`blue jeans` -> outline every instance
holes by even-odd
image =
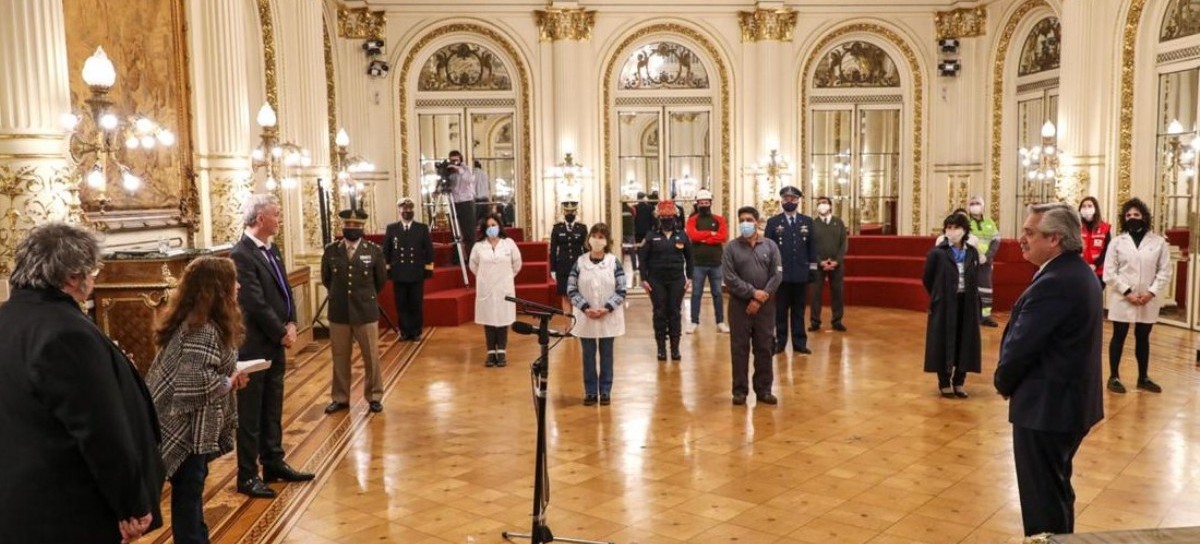
[[[171,523],[174,542],[181,544],[206,544],[210,542],[208,528],[203,517],[203,494],[205,480],[208,474],[208,454],[192,454],[185,459],[170,479],[172,485],[171,498]]]
[[[583,355],[582,360],[583,376],[586,395],[593,396],[599,394],[610,395],[613,379],[613,352],[614,338],[608,337],[606,338],[580,338]],[[599,344],[600,361],[599,374],[597,379],[596,359],[597,343]]]
[[[691,312],[691,322],[699,325],[700,317],[700,307],[702,302],[705,279],[709,281],[716,319],[716,323],[724,323],[722,286],[723,282],[722,267],[718,266],[709,267],[703,266],[695,266],[692,279]]]

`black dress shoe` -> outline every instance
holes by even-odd
[[[348,403],[335,401],[329,404],[323,411],[327,414],[331,414],[339,411],[348,409],[349,405]]]
[[[813,324],[809,326],[807,330],[810,332],[816,332],[820,330],[820,325],[818,324]]]
[[[746,395],[736,394],[732,398],[733,405],[746,405]]]
[[[769,393],[760,394],[756,395],[757,401],[762,404],[774,405],[778,404],[778,398],[772,394],[768,392]]]
[[[1159,385],[1147,378],[1148,379],[1140,380],[1138,381],[1136,386],[1138,390],[1143,390],[1154,393],[1161,393],[1162,389]]]
[[[506,358],[506,354],[502,353],[497,353],[495,361],[495,367],[505,367],[507,364]]]
[[[782,354],[786,352],[786,345],[780,345],[782,346],[777,346],[774,351],[774,355]]]
[[[681,361],[682,357],[680,350],[677,348],[673,348],[670,355],[672,360],[677,361]]]
[[[995,328],[999,326],[995,320],[989,316],[982,319],[980,324],[985,327]]]
[[[833,330],[840,332],[846,332],[847,328],[841,323],[837,323],[833,325]]]
[[[609,406],[611,403],[611,398],[610,394],[602,393],[599,397],[599,404],[602,406]]]
[[[598,399],[596,395],[589,395],[591,394],[585,396],[583,403],[584,406],[592,406],[596,405]]]
[[[382,412],[383,408],[381,402],[377,401],[369,401],[369,408],[370,412],[375,413]]]
[[[802,347],[794,350],[796,353],[803,354],[807,355],[813,353],[810,349],[806,347]]]
[[[657,351],[657,361],[666,361],[667,359],[666,349],[663,347],[659,347]]]
[[[292,482],[300,482],[313,480],[315,475],[311,473],[304,473],[296,471],[285,462],[281,462],[277,465],[268,467],[269,466],[263,466],[263,480],[266,482],[275,482],[279,481]]]
[[[275,498],[277,493],[256,476],[248,479],[238,482],[237,487],[237,492],[255,498]]]

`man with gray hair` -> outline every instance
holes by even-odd
[[[237,268],[240,287],[238,301],[243,313],[246,335],[239,352],[239,360],[265,359],[272,363],[267,370],[250,374],[248,385],[237,392],[238,410],[237,456],[238,468],[237,491],[255,498],[275,498],[275,492],[264,482],[283,481],[311,481],[315,475],[296,471],[285,462],[282,444],[282,412],[287,349],[297,338],[296,310],[283,259],[269,239],[279,231],[281,220],[280,205],[274,196],[267,194],[254,194],[248,199],[243,212],[244,236],[233,248],[230,255]],[[261,460],[263,476],[260,480],[258,466]]]
[[[1032,205],[1019,239],[1024,259],[1040,267],[1032,282],[1015,304],[1003,334],[994,382],[999,393],[1010,402],[1009,419],[1013,426],[1013,449],[1025,535],[1030,536],[1045,533],[1072,533],[1074,528],[1074,491],[1071,484],[1073,458],[1089,429],[1103,418],[1101,357],[1103,312],[1101,290],[1090,267],[1082,259],[1081,221],[1075,209],[1064,204]]]
[[[159,506],[164,474],[158,447],[160,436],[157,417],[147,388],[131,362],[80,309],[90,297],[101,266],[99,237],[83,227],[51,222],[33,229],[16,247],[12,297],[0,309],[0,442],[0,505],[0,539],[27,542],[115,542],[132,540],[162,524]]]

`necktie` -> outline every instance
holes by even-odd
[[[278,287],[284,295],[288,305],[289,311],[292,306],[292,302],[287,287],[286,280],[282,274],[282,270],[274,256],[273,252],[269,248],[265,247],[260,248],[266,255],[268,261],[271,266]]]

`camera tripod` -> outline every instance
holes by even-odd
[[[465,286],[470,286],[470,282],[467,270],[467,261],[464,255],[462,233],[455,204],[450,197],[450,189],[439,187],[433,205],[433,210],[436,211],[438,205],[444,204],[449,211],[451,234],[463,280]],[[470,205],[475,206],[472,200]]]
[[[319,324],[323,327],[328,328],[328,325],[322,321],[320,317],[322,312],[326,307],[329,301],[329,297],[327,293],[323,301],[318,307],[314,315],[312,322],[312,326]],[[385,311],[381,304],[380,305],[377,300],[377,306],[382,317],[390,330],[394,331],[398,336],[400,333],[399,326],[392,321]],[[400,311],[398,307],[396,311]]]

